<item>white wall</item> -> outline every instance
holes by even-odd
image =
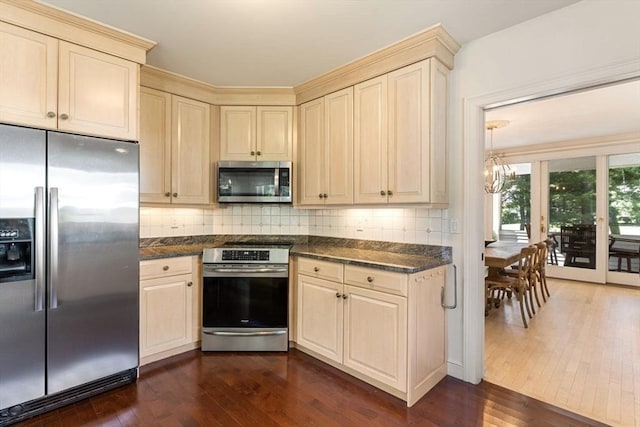
[[[483,213],[482,165],[484,132],[481,107],[508,100],[564,91],[569,89],[640,74],[640,2],[635,0],[585,0],[580,2],[477,40],[463,46],[455,59],[456,63],[452,76],[452,84],[450,136],[452,171],[449,217],[464,219],[461,223],[463,234],[449,237],[454,249],[454,261],[459,267],[459,293],[464,295],[463,304],[449,314],[449,373],[475,383],[482,377],[482,361],[483,317],[482,267]]]

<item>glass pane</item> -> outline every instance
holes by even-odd
[[[596,166],[595,157],[585,157],[581,158],[549,160],[549,214],[549,236],[557,242],[557,251],[558,265],[582,268],[595,269],[596,241]]]
[[[530,235],[531,209],[531,163],[510,164],[511,170],[515,172],[515,178],[506,184],[504,190],[500,193],[499,208],[499,240],[506,240],[524,242],[528,242]]]
[[[609,156],[609,259],[608,270],[613,271],[620,271],[632,273],[638,273],[640,260],[640,153],[625,154]]]

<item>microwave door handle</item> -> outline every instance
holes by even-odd
[[[274,167],[274,183],[275,191],[274,195],[277,196],[279,196],[280,191],[279,190],[279,178],[280,170],[277,166],[275,169]]]

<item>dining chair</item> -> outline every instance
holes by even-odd
[[[536,270],[537,278],[539,284],[540,292],[543,298],[544,302],[546,302],[547,297],[551,297],[550,296],[549,290],[547,285],[546,274],[547,256],[549,249],[549,239],[545,240],[536,244],[539,250],[537,268]]]
[[[538,272],[539,264],[539,259],[541,255],[540,249],[536,243],[528,246],[535,249],[536,249],[531,262],[531,267],[526,275],[527,285],[527,290],[529,294],[528,302],[530,309],[533,314],[536,314],[535,307],[533,302],[534,297],[538,307],[542,307],[541,306],[537,290],[539,282],[539,276]],[[517,277],[519,273],[519,265],[514,265],[503,271],[503,274],[513,277]]]
[[[529,291],[528,285],[529,281],[529,276],[534,265],[534,258],[537,251],[536,247],[529,246],[521,249],[517,272],[517,276],[504,275],[488,277],[485,278],[485,300],[488,304],[487,311],[490,309],[491,301],[490,297],[497,291],[502,292],[512,292],[515,296],[520,305],[520,310],[524,327],[528,328],[526,317],[524,312],[525,306],[530,319],[533,317],[529,306],[527,295]]]

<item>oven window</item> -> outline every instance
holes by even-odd
[[[264,328],[287,327],[288,303],[288,278],[244,278],[240,277],[224,278],[217,278],[205,277],[203,292],[203,327],[231,327]]]

